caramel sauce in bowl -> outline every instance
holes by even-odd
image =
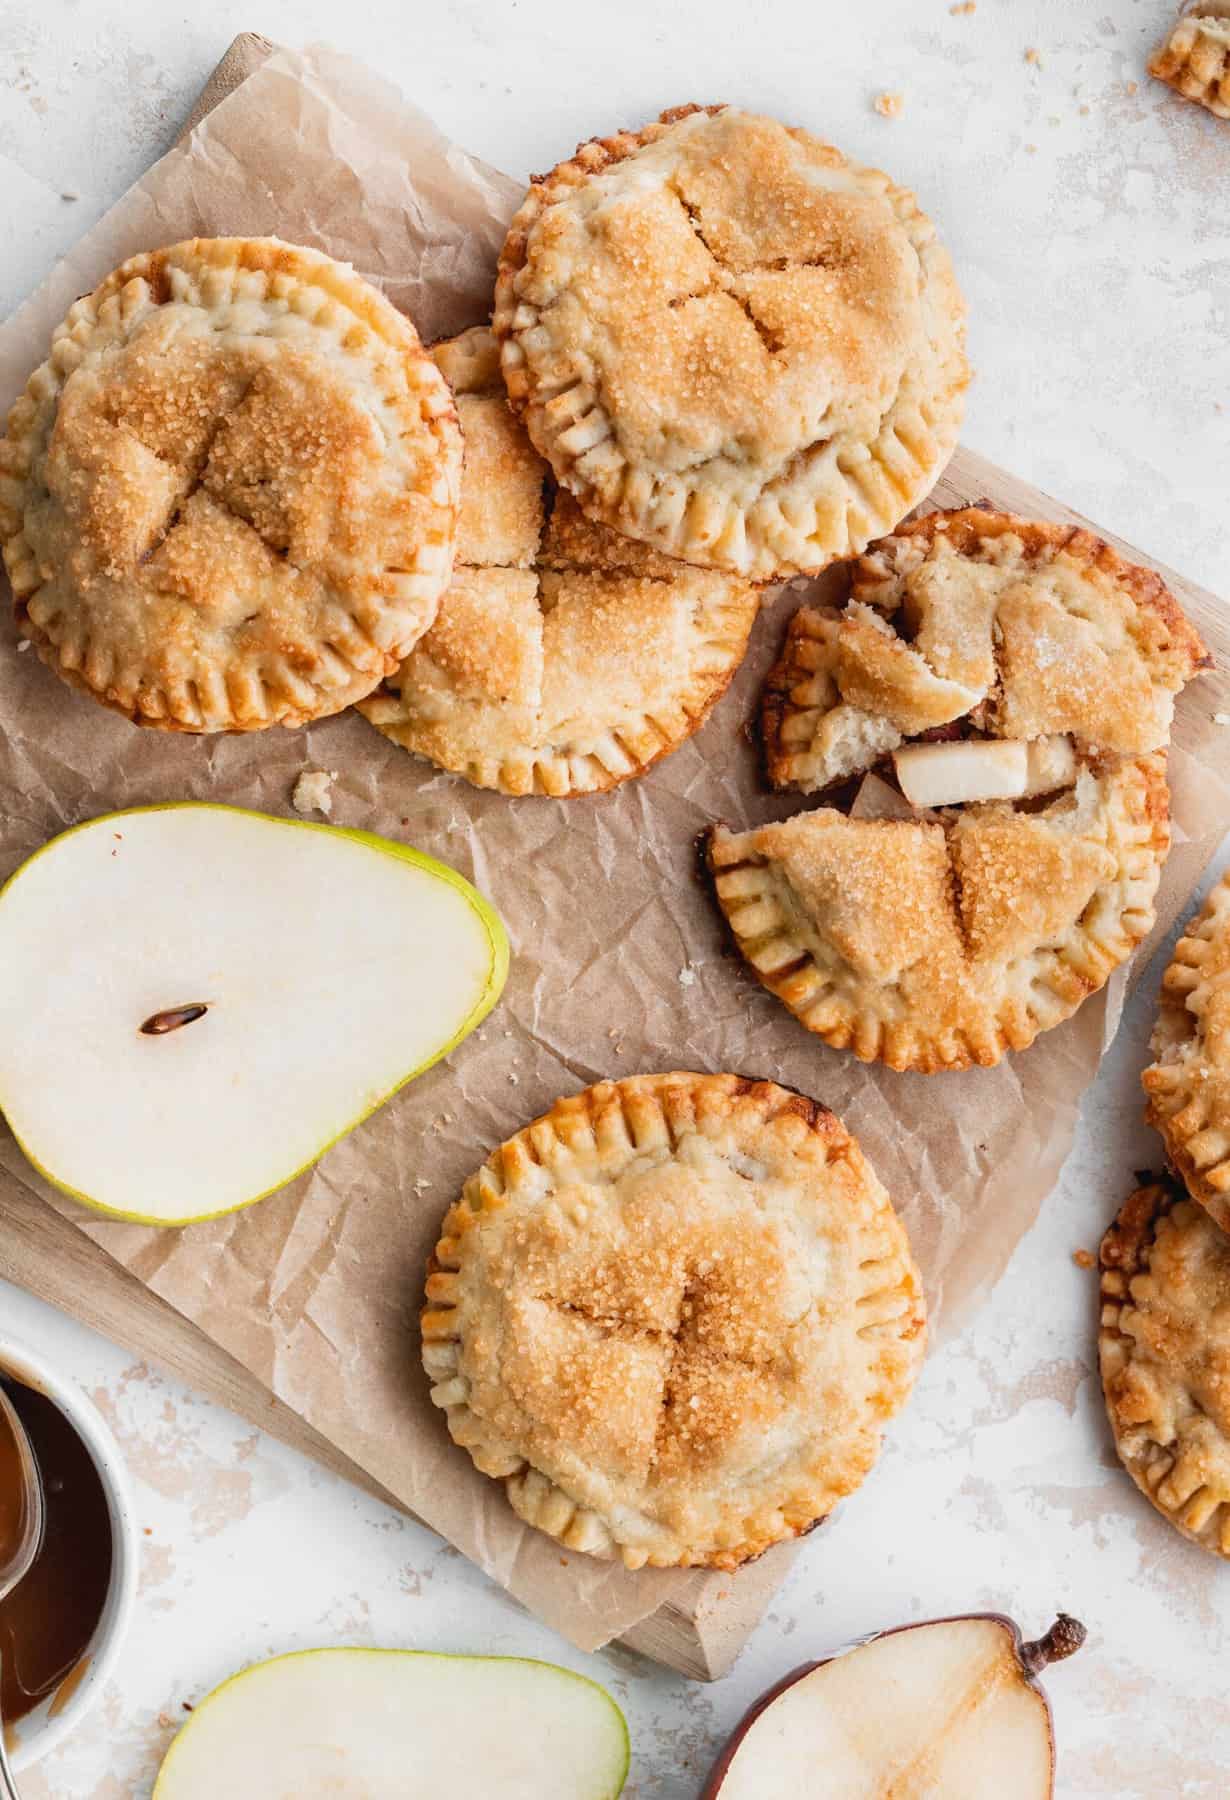
[[[133,1505],[127,1475],[113,1437],[92,1404],[34,1351],[0,1337],[0,1379],[28,1434],[42,1475],[46,1513],[44,1542],[26,1577],[0,1605],[0,1701],[6,1741],[13,1767],[18,1773],[60,1743],[99,1696],[114,1667],[130,1618],[136,1589],[139,1556]],[[8,1502],[4,1485],[14,1477],[0,1447],[0,1516]]]

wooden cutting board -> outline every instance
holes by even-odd
[[[397,1502],[249,1372],[64,1218],[11,1178],[0,1174],[0,1274],[170,1372],[193,1388],[394,1506]],[[698,1680],[716,1679],[730,1667],[787,1571],[798,1547],[784,1544],[717,1591],[706,1572],[698,1572],[683,1601],[660,1609],[623,1636],[620,1643]],[[953,507],[983,500],[998,509],[1058,522],[1089,525],[1079,514],[973,453],[960,448],[932,497],[937,506]],[[1157,569],[1174,591],[1215,657],[1216,669],[1201,681],[1201,703],[1211,713],[1230,712],[1230,607],[1124,541],[1099,533],[1133,560]],[[275,46],[252,33],[236,39],[208,83],[185,129],[189,129],[268,57]]]

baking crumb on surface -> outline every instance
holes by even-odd
[[[678,972],[677,979],[680,985],[685,988],[694,985],[697,979],[697,972],[690,964],[685,966]]]
[[[1230,725],[1230,713],[1219,711],[1212,715],[1213,721],[1216,725],[1221,726]]]
[[[1024,53],[1024,60],[1031,66],[1038,67],[1042,67],[1042,60],[1041,53],[1034,47],[1028,47]]]
[[[297,812],[304,813],[318,811],[326,816],[331,815],[333,802],[331,790],[332,784],[337,777],[337,771],[315,770],[305,770],[298,776],[292,795],[292,805]]]
[[[955,0],[949,7],[949,13],[953,16],[971,16],[976,12],[977,8],[976,0]]]
[[[31,640],[26,639],[22,639],[17,642],[16,649],[19,654],[26,652],[30,648]]]
[[[1129,96],[1133,96],[1137,94],[1139,90],[1139,83],[1135,80],[1131,80],[1126,85],[1125,91]]]
[[[894,92],[884,91],[874,99],[874,110],[882,116],[889,118],[895,118],[900,116],[904,108],[904,94],[900,92]]]
[[[1082,1269],[1088,1270],[1095,1266],[1095,1256],[1089,1251],[1083,1248],[1072,1252],[1072,1259],[1075,1264]]]

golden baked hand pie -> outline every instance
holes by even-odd
[[[1161,1181],[1145,1185],[1131,1195],[1102,1241],[1100,1366],[1109,1417],[1120,1459],[1140,1489],[1177,1530],[1217,1555],[1230,1558],[1230,1239],[1175,1184]]]
[[[924,806],[972,799],[1025,798],[1070,786],[1078,769],[1100,758],[1148,753],[1168,745],[1175,694],[1208,659],[1202,644],[1158,574],[1130,564],[1087,531],[971,508],[928,514],[872,547],[853,570],[850,599],[844,609],[803,607],[791,621],[781,659],[766,683],[761,720],[767,767],[773,785],[818,793],[892,756],[906,798]]]
[[[1154,897],[1169,838],[1164,756],[1157,754],[1079,771],[1073,786],[1033,811],[995,800],[920,817],[855,819],[827,806],[737,835],[720,826],[709,832],[707,854],[716,897],[740,951],[758,977],[807,1027],[832,1045],[899,1070],[929,1072],[991,1064],[1068,1017],[1131,952],[1152,926]]]
[[[1162,1003],[1152,1043],[1154,1061],[1141,1077],[1148,1099],[1146,1118],[1161,1132],[1171,1161],[1190,1191],[1222,1229],[1230,1231],[1230,873],[1214,887],[1205,904],[1179,940],[1162,982]]]
[[[925,1313],[919,1278],[888,1196],[840,1121],[820,1105],[772,1084],[726,1075],[676,1073],[604,1082],[566,1100],[496,1150],[446,1216],[429,1274],[422,1324],[424,1362],[452,1435],[484,1473],[501,1480],[518,1515],[575,1550],[621,1558],[626,1566],[732,1566],[810,1528],[863,1480],[878,1455],[882,1423],[904,1404],[923,1356]]]
[[[1197,0],[1190,14],[1177,22],[1168,39],[1152,56],[1148,65],[1149,73],[1169,85],[1184,96],[1202,105],[1219,118],[1230,119],[1230,4],[1225,0]]]
[[[62,678],[138,723],[191,732],[247,730],[300,723],[344,709],[396,668],[432,621],[451,572],[462,443],[451,395],[409,321],[353,270],[311,250],[267,239],[196,239],[132,258],[72,308],[11,414],[0,452],[0,533],[22,633]]]
[[[493,316],[508,392],[532,439],[587,515],[684,559],[769,580],[820,569],[892,528],[930,489],[956,444],[968,375],[964,352],[964,308],[948,256],[911,194],[802,130],[732,108],[687,107],[637,132],[593,140],[533,186],[511,226],[500,263]]]
[[[482,327],[438,346],[433,354],[456,392],[466,446],[456,569],[436,621],[396,674],[360,706],[367,719],[402,746],[480,785],[513,794],[567,795],[604,789],[635,776],[699,728],[742,660],[759,601],[756,587],[734,576],[690,567],[583,518],[571,496],[555,490],[550,474],[506,404],[494,338]]]

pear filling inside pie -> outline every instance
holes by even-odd
[[[845,609],[803,607],[791,623],[783,656],[769,678],[764,701],[763,732],[770,778],[776,786],[821,793],[876,766],[893,780],[911,806],[921,809],[995,800],[1027,801],[1074,786],[1081,770],[1166,747],[1176,693],[1200,665],[1204,650],[1159,577],[1125,563],[1091,534],[969,509],[931,515],[878,544],[857,563]]]
[[[972,509],[919,520],[873,548],[857,565],[845,611],[805,606],[792,621],[783,655],[765,687],[762,737],[773,784],[821,795],[876,769],[895,786],[858,795],[852,814],[827,806],[738,835],[715,827],[707,846],[717,899],[741,951],[763,983],[826,1042],[901,1070],[932,1071],[993,1064],[1071,1014],[1132,951],[1153,923],[1153,902],[1169,839],[1165,755],[1175,694],[1206,658],[1202,645],[1158,576],[1127,564],[1091,534]]]
[[[768,1082],[681,1073],[604,1083],[558,1105],[491,1156],[447,1215],[430,1271],[423,1319],[424,1361],[453,1436],[483,1472],[501,1480],[517,1513],[575,1550],[620,1558],[628,1566],[731,1566],[811,1527],[864,1478],[878,1454],[881,1424],[905,1402],[923,1351],[924,1311],[918,1276],[889,1199],[841,1123],[825,1108]]]

